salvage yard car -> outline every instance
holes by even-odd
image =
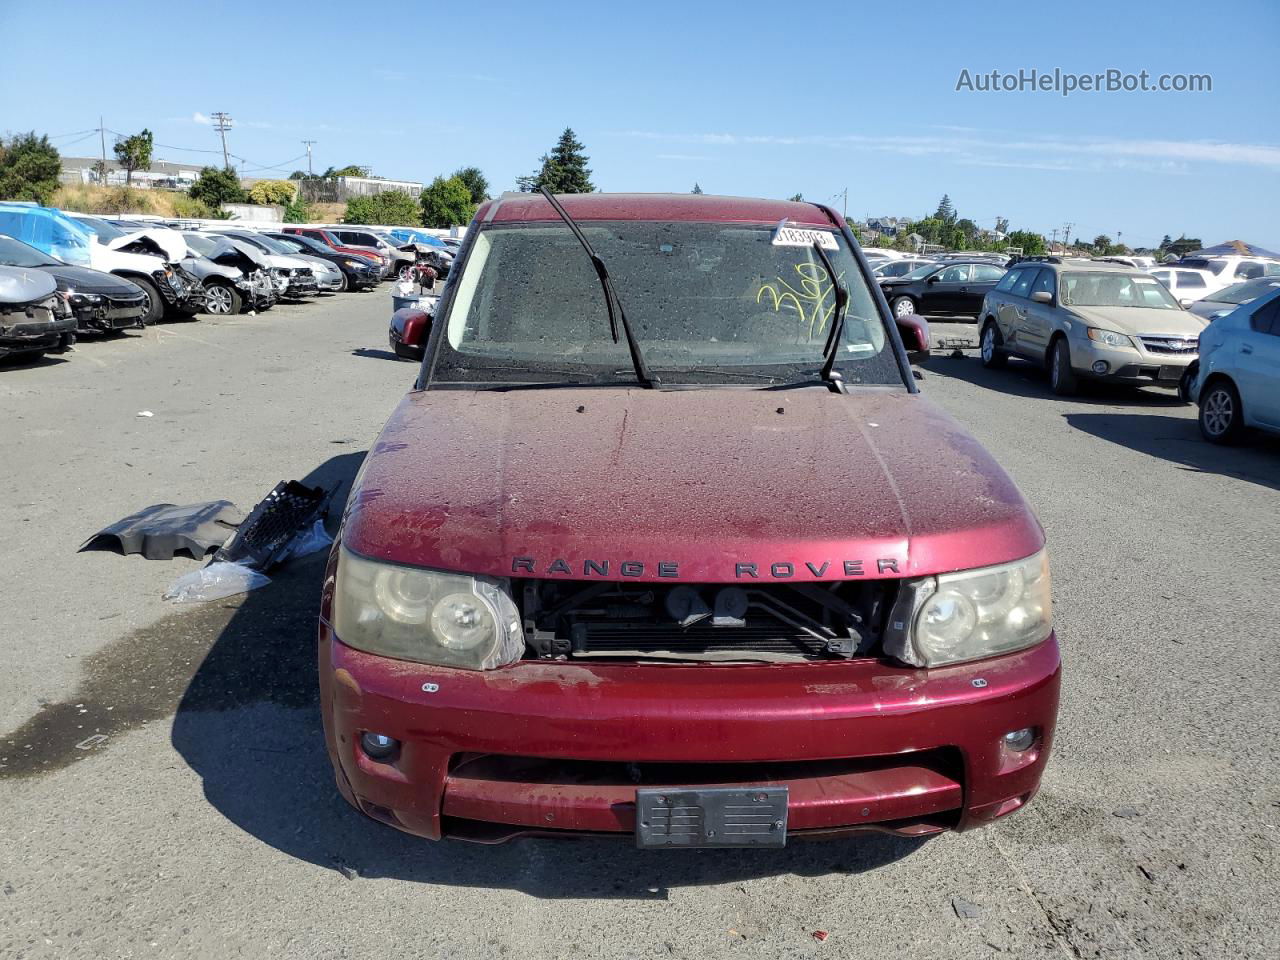
[[[1186,367],[1197,358],[1197,339],[1205,321],[1181,307],[1167,288],[1153,276],[1124,265],[1039,256],[1018,262],[983,301],[980,353],[984,367],[1002,367],[1010,355],[1046,365],[1052,391],[1058,395],[1074,395],[1082,378],[1132,385],[1153,384],[1176,387]]]
[[[30,246],[6,236],[0,235],[0,265],[43,271],[54,279],[58,293],[74,316],[76,332],[114,332],[122,329],[142,327],[146,303],[142,290],[135,284],[111,274],[81,266],[65,264]]]
[[[417,382],[391,416],[356,478],[325,576],[317,633],[324,735],[340,793],[366,815],[412,834],[493,842],[524,834],[627,836],[642,847],[783,845],[788,839],[877,829],[911,837],[980,826],[1023,808],[1036,792],[1052,744],[1061,678],[1043,530],[1011,480],[960,425],[918,393],[898,332],[852,235],[837,212],[815,204],[693,195],[509,194],[481,206],[439,305]]]
[[[1200,335],[1201,353],[1194,379],[1189,390],[1190,398],[1199,405],[1199,427],[1205,439],[1218,444],[1239,443],[1252,428],[1280,435],[1280,289],[1271,291],[1214,320]]]
[[[985,296],[1005,274],[1004,268],[986,260],[926,264],[900,277],[880,278],[880,286],[896,317],[918,314],[977,318]]]
[[[76,318],[68,310],[60,309],[56,282],[53,276],[42,271],[0,266],[0,358],[15,356],[23,361],[33,361],[50,352],[63,352],[75,343]]]

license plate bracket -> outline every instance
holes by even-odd
[[[785,785],[750,787],[642,788],[636,791],[636,842],[638,847],[782,847],[786,845],[789,790]]]

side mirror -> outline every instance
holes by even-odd
[[[934,275],[930,276],[927,280],[927,284],[933,284],[939,282],[939,275]]]
[[[1183,298],[1179,300],[1180,307],[1187,308],[1191,307],[1194,301],[1188,298]]]
[[[1044,304],[1052,304],[1053,300],[1053,295],[1047,291],[1037,291],[1031,294],[1031,301]]]

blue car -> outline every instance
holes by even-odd
[[[1251,427],[1280,435],[1280,289],[1268,294],[1243,304],[1228,314],[1216,318],[1201,332],[1198,365],[1188,391],[1192,401],[1198,403],[1200,430],[1205,439],[1218,445],[1240,442]]]

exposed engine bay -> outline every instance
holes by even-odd
[[[531,656],[543,659],[582,659],[781,662],[855,658],[873,655],[879,647],[883,626],[896,595],[896,581],[740,585],[732,584],[659,584],[525,579],[512,582]]]

